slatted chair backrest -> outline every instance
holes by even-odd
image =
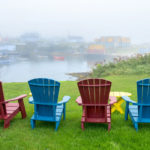
[[[35,78],[37,79],[33,79],[28,82],[30,87],[31,92],[34,100],[34,102],[39,103],[39,104],[35,105],[35,112],[37,115],[44,116],[50,116],[54,118],[56,117],[56,105],[50,105],[53,104],[57,104],[58,97],[59,93],[60,83],[57,81],[51,79],[41,78]],[[41,102],[42,105],[40,105]]]
[[[88,80],[83,80],[79,82],[78,81],[78,86],[82,100],[82,103],[85,104],[108,104],[109,95],[111,87],[111,82],[103,79],[86,79]],[[94,105],[96,106],[86,106],[86,111],[85,116],[86,120],[88,118],[103,118],[107,119],[106,110],[107,108],[104,106],[98,106]]]
[[[28,82],[32,93],[33,98],[35,102],[48,103],[52,104],[53,103],[57,103],[58,97],[59,92],[60,84],[59,82],[51,79],[41,78],[35,78],[37,79],[33,79]]]
[[[142,79],[144,80],[137,81],[137,94],[138,104],[148,104],[150,105],[150,79]],[[139,111],[138,112],[140,117],[143,118],[150,118],[150,106],[141,106],[143,105],[139,106],[138,107]]]
[[[6,99],[4,99],[4,94],[2,84],[1,80],[0,82],[0,102],[2,102]],[[4,103],[0,110],[0,116],[3,117],[6,115],[6,107]]]
[[[111,87],[111,82],[107,80],[101,79],[86,79],[88,80],[83,80],[78,82],[78,87],[82,98],[83,104],[108,104],[109,95]]]

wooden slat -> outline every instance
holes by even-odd
[[[92,84],[87,84],[89,85],[85,84],[80,84],[80,86],[91,87],[100,87],[105,86],[103,87],[110,86],[110,84],[94,84],[96,85]],[[94,79],[93,80],[94,82]]]
[[[108,117],[106,122],[105,118],[86,118],[86,122],[93,123],[93,122],[96,123],[101,123],[110,122],[110,117],[109,119]],[[85,122],[85,119],[83,117],[81,121],[84,122]]]
[[[19,104],[17,103],[7,103],[6,106],[9,107],[19,107]]]
[[[6,107],[6,110],[9,111],[13,111],[17,109],[18,108],[20,107],[18,106],[16,107]]]
[[[111,118],[107,118],[107,122],[111,122]]]

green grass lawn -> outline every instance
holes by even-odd
[[[137,133],[133,126],[130,117],[128,121],[124,121],[124,116],[117,112],[112,113],[112,125],[110,133],[107,130],[107,124],[91,124],[89,123],[85,125],[85,129],[83,132],[81,129],[80,122],[81,118],[82,108],[75,103],[76,99],[79,95],[78,89],[75,81],[62,81],[61,86],[59,100],[65,95],[69,95],[71,98],[67,105],[66,116],[66,120],[61,122],[57,132],[54,131],[55,125],[54,123],[44,122],[37,121],[36,127],[33,131],[30,126],[30,119],[33,113],[33,105],[28,103],[28,97],[24,99],[27,113],[27,118],[23,120],[21,119],[21,115],[19,114],[12,120],[9,128],[5,130],[3,128],[3,121],[0,121],[0,150],[56,150],[54,149],[63,150],[76,150],[81,149],[86,150],[95,149],[101,149],[105,150],[109,149],[114,150],[119,150],[126,149],[124,150],[143,149],[150,149],[149,143],[150,139],[149,137],[150,133],[150,124],[142,124],[139,126],[139,130]],[[121,91],[130,92],[133,94],[131,98],[136,101],[136,81],[148,77],[145,75],[141,75],[135,76],[114,76],[104,77],[112,82],[112,91]],[[4,86],[5,97],[6,99],[14,97],[24,93],[29,94],[29,88],[27,83],[5,83]],[[121,107],[125,108],[125,102]]]

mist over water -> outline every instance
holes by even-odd
[[[115,0],[112,1],[108,0],[103,1],[97,0],[75,0],[77,1],[69,0],[24,0],[6,0],[4,1],[0,1],[0,79],[4,82],[26,82],[32,78],[45,77],[61,81],[68,80],[76,80],[76,78],[67,73],[79,73],[92,71],[92,68],[99,64],[103,65],[114,60],[117,57],[131,57],[136,54],[141,54],[150,53],[150,27],[150,21],[148,18],[150,15],[150,0],[125,0],[127,1]]]

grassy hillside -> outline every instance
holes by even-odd
[[[150,55],[140,56],[141,55],[137,56],[136,57],[125,60],[117,60],[114,62],[107,64],[103,66],[99,64],[97,65],[95,69],[93,69],[92,77],[99,77],[113,75],[136,75],[145,74],[150,75]]]
[[[82,108],[75,103],[75,100],[79,95],[78,89],[75,81],[65,81],[61,82],[61,86],[59,98],[60,101],[65,94],[71,96],[71,100],[67,104],[66,116],[66,120],[61,122],[57,132],[54,131],[55,124],[47,122],[37,122],[36,128],[33,131],[30,126],[30,119],[33,113],[33,105],[28,103],[28,97],[24,100],[27,113],[27,118],[23,120],[21,119],[21,115],[19,114],[12,120],[9,128],[3,131],[3,121],[0,121],[0,150],[68,150],[66,149],[75,150],[93,150],[93,149],[97,150],[101,149],[110,150],[112,149],[117,150],[130,150],[137,149],[135,150],[145,149],[149,149],[150,124],[143,124],[139,126],[139,130],[137,133],[135,130],[130,119],[127,121],[124,120],[124,116],[117,112],[112,113],[112,128],[109,134],[107,130],[107,125],[103,124],[92,124],[88,123],[85,127],[85,131],[81,131],[80,123]],[[125,76],[122,75],[118,76],[106,76],[105,78],[112,81],[112,91],[126,91],[132,93],[132,99],[136,100],[136,81],[147,77],[147,75],[137,75]],[[4,86],[5,95],[6,99],[14,97],[24,93],[29,94],[29,89],[27,83],[5,83]],[[125,102],[121,107],[125,108]]]

